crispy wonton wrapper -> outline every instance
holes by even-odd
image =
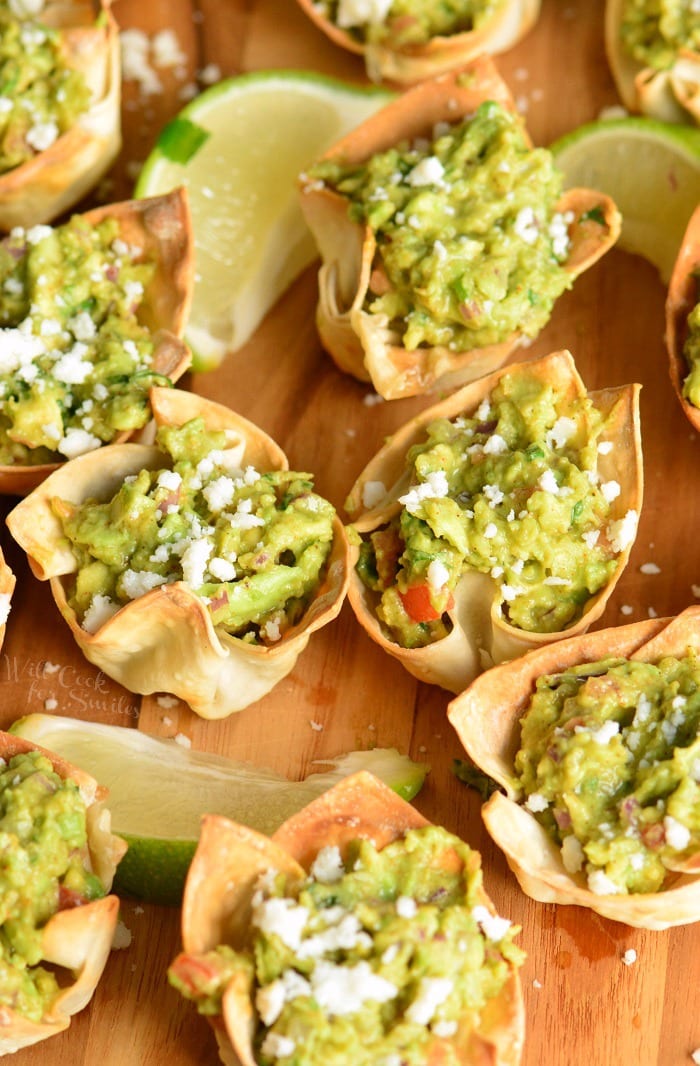
[[[531,30],[539,17],[541,0],[504,0],[499,10],[478,30],[462,31],[446,36],[435,36],[425,44],[396,48],[387,43],[366,43],[357,39],[350,30],[341,28],[324,14],[313,0],[298,0],[301,7],[318,28],[336,44],[356,54],[364,56],[369,76],[375,80],[388,80],[405,85],[413,84],[463,65],[482,53],[498,54],[512,47]]]
[[[127,477],[143,469],[159,469],[168,465],[168,456],[155,446],[127,443],[105,447],[78,457],[55,471],[7,516],[8,529],[28,554],[31,568],[39,579],[49,579],[55,601],[87,659],[134,693],[170,692],[187,702],[198,715],[211,719],[224,717],[258,700],[291,671],[313,632],[338,615],[348,586],[348,546],[343,526],[336,514],[334,521],[334,536],[323,582],[300,621],[273,646],[252,645],[214,626],[205,603],[182,581],[160,586],[126,604],[93,634],[84,631],[68,602],[65,577],[76,571],[76,560],[50,504],[55,496],[78,504],[88,498],[109,499]],[[262,471],[289,468],[285,454],[267,434],[228,408],[198,396],[175,389],[152,388],[151,401],[156,425],[180,425],[201,415],[208,429],[231,431],[231,446],[240,449],[240,462]]]
[[[687,318],[700,298],[698,279],[700,275],[700,206],[694,212],[687,226],[670,281],[666,301],[666,327],[665,336],[671,381],[685,415],[696,430],[700,431],[700,410],[683,395],[683,386],[690,369],[683,353],[683,348],[687,334]]]
[[[15,577],[12,571],[5,561],[2,551],[0,549],[0,618],[6,620],[10,609],[10,603],[16,581]],[[0,621],[0,649],[4,640],[6,625],[6,621]]]
[[[183,948],[186,954],[200,954],[226,943],[239,951],[247,945],[250,927],[251,902],[259,876],[272,869],[303,880],[321,848],[336,844],[343,856],[350,842],[360,837],[371,840],[379,850],[409,831],[429,824],[423,816],[372,775],[363,771],[348,777],[290,818],[269,838],[220,816],[204,815],[198,847],[188,873],[183,900],[182,919]],[[466,1015],[452,1038],[436,1038],[427,1048],[426,1063],[442,1063],[446,1045],[455,1048],[458,1061],[468,1066],[517,1066],[521,1057],[525,1025],[520,980],[514,967],[501,991],[479,1015]],[[251,991],[243,981],[232,981],[224,991],[222,1017],[212,1018],[222,1060],[229,1066],[255,1066],[252,1042],[255,1025]],[[495,914],[491,901],[484,891],[480,902]],[[481,863],[477,852],[472,853],[474,871]],[[445,859],[455,861],[452,852]]]
[[[186,323],[192,298],[194,279],[194,246],[191,220],[186,189],[180,188],[170,193],[146,199],[127,201],[100,207],[85,213],[83,217],[95,226],[108,217],[118,219],[121,239],[130,245],[143,248],[144,257],[156,265],[151,282],[146,289],[138,317],[139,321],[152,332],[155,347],[150,368],[175,382],[185,373],[191,362],[190,350],[181,339]],[[0,494],[25,495],[65,462],[36,465],[0,465]],[[117,433],[112,443],[118,443],[139,435],[142,431]]]
[[[61,1032],[69,1026],[71,1016],[83,1009],[92,997],[109,955],[118,919],[119,901],[116,895],[107,896],[70,909],[58,911],[44,926],[42,940],[42,961],[72,972],[72,983],[62,983],[61,991],[40,1023],[31,1021],[7,1006],[0,1006],[0,1055],[11,1053]],[[0,732],[0,756],[6,761],[15,755],[39,750],[49,758],[55,771],[61,778],[75,780],[86,807],[88,847],[93,872],[99,877],[106,891],[110,890],[116,868],[126,849],[125,841],[111,833],[111,816],[105,805],[108,792],[89,775],[46,749],[8,733]]]
[[[609,64],[620,96],[627,110],[646,114],[662,121],[681,123],[693,122],[700,124],[700,55],[687,49],[680,49],[671,67],[661,70],[645,67],[626,50],[621,35],[621,24],[626,0],[606,0],[605,23],[605,46]]]
[[[447,713],[471,759],[506,791],[495,793],[481,810],[488,831],[505,855],[524,892],[538,901],[586,906],[604,917],[638,927],[659,930],[700,920],[700,853],[690,856],[669,873],[664,891],[645,894],[598,895],[589,890],[583,875],[566,872],[557,846],[522,802],[523,794],[514,770],[514,759],[520,745],[519,721],[532,695],[538,677],[563,671],[576,665],[615,656],[655,663],[667,655],[682,657],[691,649],[700,653],[700,607],[691,607],[675,618],[654,619],[582,635],[538,649],[516,661],[493,668],[476,680],[467,690],[451,702]]]
[[[319,272],[319,296],[317,323],[321,340],[339,368],[362,381],[371,381],[378,394],[389,400],[455,386],[471,381],[503,364],[511,351],[525,339],[519,331],[497,344],[456,353],[446,347],[404,349],[383,316],[363,311],[377,245],[370,227],[349,220],[347,198],[318,183],[302,179],[301,208],[316,240],[323,263]],[[429,135],[437,122],[453,122],[474,112],[485,100],[492,100],[515,112],[512,97],[489,57],[483,56],[461,71],[423,83],[390,103],[329,149],[322,158],[339,158],[349,163],[359,163],[403,140]],[[620,216],[612,200],[600,193],[580,188],[565,191],[557,205],[558,212],[574,212],[574,221],[569,225],[570,251],[565,267],[574,278],[594,263],[612,246],[620,233]],[[595,209],[602,213],[604,224],[583,216]]]
[[[486,666],[514,658],[535,647],[584,631],[601,615],[630,555],[631,544],[618,554],[618,566],[608,584],[590,599],[580,619],[560,634],[528,632],[511,626],[503,617],[496,583],[489,575],[467,569],[453,593],[454,606],[446,612],[453,628],[446,637],[422,648],[405,649],[387,636],[374,610],[379,596],[363,584],[355,569],[360,547],[352,544],[350,557],[351,573],[348,596],[357,618],[370,637],[420,680],[439,685],[457,694]],[[345,503],[354,528],[363,535],[384,525],[402,509],[397,499],[409,488],[409,477],[404,464],[409,447],[425,439],[425,425],[438,418],[452,419],[462,414],[472,414],[504,374],[522,372],[539,377],[553,388],[562,400],[587,394],[569,351],[561,351],[531,362],[500,369],[454,393],[451,397],[425,410],[394,434],[364,469]],[[630,509],[640,513],[643,489],[641,444],[638,407],[639,385],[630,385],[588,393],[594,405],[606,417],[606,428],[600,439],[615,443],[609,455],[599,455],[598,468],[602,480],[618,480],[621,492],[611,505],[611,520],[621,519]],[[368,511],[362,503],[366,485],[386,485],[386,494]]]
[[[51,146],[24,163],[0,176],[0,229],[9,230],[15,226],[30,226],[51,221],[73,206],[95,186],[117,156],[121,145],[120,118],[121,75],[119,32],[110,10],[111,0],[100,0],[97,6],[92,0],[47,0],[37,20],[61,31],[62,47],[67,64],[83,74],[91,93],[91,105],[70,130],[60,136]],[[99,17],[95,17],[95,7],[99,6]]]

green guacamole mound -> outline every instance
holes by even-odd
[[[412,488],[398,500],[404,505],[398,516],[363,540],[356,570],[366,586],[380,595],[376,613],[392,638],[405,648],[421,647],[447,636],[450,621],[444,616],[463,572],[472,569],[491,576],[501,601],[503,617],[513,626],[531,632],[556,633],[577,622],[591,597],[610,581],[622,546],[620,521],[611,521],[609,501],[621,492],[618,482],[601,483],[597,473],[598,440],[606,425],[588,397],[563,406],[552,388],[522,370],[504,375],[473,416],[438,420],[426,426],[426,440],[410,449],[406,461]]]
[[[20,20],[13,15],[7,0],[0,0],[0,174],[5,173],[24,163],[51,146],[57,138],[69,130],[90,106],[90,92],[83,74],[66,66],[61,50],[60,33],[34,19]]]
[[[261,474],[250,465],[240,468],[241,447],[232,446],[224,431],[207,431],[200,417],[180,427],[160,427],[156,441],[172,465],[158,470],[143,470],[126,478],[114,496],[105,502],[89,499],[78,506],[55,499],[52,504],[79,564],[68,599],[85,629],[92,632],[123,605],[160,585],[183,580],[208,606],[213,624],[251,643],[273,644],[300,619],[323,578],[333,538],[334,507],[313,492],[312,478],[307,474],[280,470]]]
[[[225,945],[194,962],[200,965],[171,968],[169,979],[205,1013],[218,1013],[225,984],[238,971],[251,978],[258,1022],[254,1037],[255,1061],[267,1066],[279,1061],[292,1066],[324,1066],[338,1062],[369,1066],[399,1061],[406,1066],[422,1066],[430,1037],[451,1038],[466,1015],[476,1016],[501,991],[513,970],[525,956],[512,940],[518,929],[490,913],[482,902],[480,868],[468,846],[439,827],[416,828],[378,852],[369,840],[354,841],[343,865],[336,846],[321,849],[308,879],[299,885],[285,884],[284,875],[268,876],[253,901],[252,942],[248,950],[236,952]],[[443,1062],[456,1065],[459,1058],[446,1050]],[[464,865],[456,870],[455,853]]]
[[[479,29],[490,21],[504,4],[505,0],[391,0],[387,3],[376,3],[376,14],[370,14],[363,10],[356,15],[351,6],[338,0],[324,0],[321,5],[326,17],[343,29],[347,29],[354,38],[362,42],[385,45],[394,49],[409,48],[425,44],[434,37],[442,37]]]
[[[0,767],[0,847],[3,858],[0,874],[0,1003],[37,1023],[60,990],[55,975],[38,964],[42,958],[42,928],[57,911],[102,897],[104,890],[102,883],[90,870],[87,846],[85,806],[76,784],[57,775],[47,758],[36,751],[15,756]]]
[[[138,313],[155,267],[151,262],[137,261],[141,253],[120,239],[117,219],[107,219],[95,227],[76,215],[66,225],[14,229],[0,244],[0,465],[32,465],[62,461],[110,442],[119,432],[140,429],[150,418],[148,391],[152,384],[169,384],[168,379],[150,369],[154,345],[149,331],[139,322]]]
[[[621,37],[626,49],[639,63],[657,70],[667,69],[673,65],[681,48],[700,53],[700,10],[694,10],[687,0],[626,0],[621,26]]]
[[[438,346],[461,352],[502,342],[518,331],[533,338],[549,319],[554,302],[574,281],[564,265],[570,252],[568,228],[574,216],[556,211],[563,181],[547,150],[529,148],[518,118],[495,102],[484,102],[473,115],[454,127],[444,123],[435,127],[432,141],[404,143],[372,157],[368,162],[351,168],[331,160],[318,162],[308,174],[349,199],[351,219],[369,224],[376,237],[377,250],[364,310],[384,317],[406,350]]]
[[[583,872],[592,891],[599,894],[656,892],[663,888],[669,865],[700,849],[700,662],[690,653],[681,659],[668,657],[655,664],[617,659],[578,666],[556,675],[542,677],[521,722],[521,748],[514,761],[529,808],[561,848],[564,865],[572,873]]]
[[[682,395],[694,406],[700,408],[700,303],[697,303],[688,316],[687,323],[688,330],[683,349],[683,355],[687,363],[689,371],[683,382]]]

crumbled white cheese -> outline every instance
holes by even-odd
[[[57,450],[70,459],[86,453],[95,449],[101,446],[102,442],[101,440],[84,429],[76,427],[71,427],[67,429],[65,436],[57,443]]]
[[[343,877],[345,870],[338,846],[333,844],[320,849],[309,871],[311,876],[321,883],[335,883]]]
[[[448,998],[454,987],[454,982],[449,978],[421,977],[417,995],[413,1002],[406,1009],[405,1016],[408,1021],[421,1025],[427,1025],[432,1019],[438,1007]]]
[[[92,599],[88,608],[84,615],[82,623],[82,628],[87,632],[91,634],[95,633],[101,626],[119,610],[119,605],[106,596],[101,594],[96,594]]]
[[[619,553],[630,547],[634,540],[637,532],[638,514],[636,510],[631,509],[626,512],[623,518],[608,524],[606,532],[614,551]]]
[[[527,798],[524,805],[529,810],[534,813],[544,811],[549,805],[549,801],[543,794],[536,792],[532,792]]]
[[[607,482],[601,483],[600,490],[605,500],[610,503],[620,495],[621,491],[620,485],[615,479]]]
[[[345,29],[368,24],[378,24],[384,21],[394,0],[339,0],[335,21],[339,28]]]
[[[501,941],[511,926],[510,920],[494,915],[485,905],[477,905],[472,910],[472,914],[487,939],[496,942]]]
[[[589,873],[587,880],[589,890],[597,895],[611,895],[620,894],[623,890],[605,874],[604,870],[596,869]]]
[[[430,156],[423,159],[407,174],[406,179],[407,184],[416,187],[441,184],[443,180],[445,171],[441,162],[436,156]]]
[[[313,994],[320,1007],[332,1015],[346,1015],[356,1013],[366,1001],[385,1002],[395,998],[399,992],[397,986],[374,972],[366,961],[361,961],[352,966],[335,964],[327,960],[318,960],[311,976]]]
[[[295,951],[299,949],[304,928],[308,920],[309,912],[307,908],[294,903],[291,899],[272,898],[267,900],[254,900],[252,921],[265,935],[276,935],[288,947]]]
[[[656,564],[652,562],[648,562],[641,565],[639,569],[641,573],[648,575],[656,575],[661,573],[661,568]]]
[[[164,576],[150,571],[135,571],[129,568],[123,572],[120,581],[120,585],[123,592],[130,600],[137,599],[153,589],[165,583],[168,579]]]
[[[417,912],[417,906],[416,902],[412,897],[406,896],[399,896],[396,900],[396,910],[398,915],[403,918],[410,919],[414,917]]]
[[[664,826],[666,843],[673,849],[677,851],[683,851],[688,845],[691,838],[690,830],[686,826],[670,815],[664,816]]]
[[[263,1055],[273,1058],[282,1058],[291,1055],[295,1049],[296,1043],[294,1039],[290,1037],[272,1032],[268,1032],[263,1041],[260,1050]]]
[[[447,567],[438,559],[434,559],[430,563],[427,569],[426,575],[428,583],[432,589],[437,590],[444,588],[449,579],[450,573]]]
[[[410,514],[415,514],[423,500],[427,499],[447,497],[449,490],[446,473],[442,470],[430,472],[425,480],[410,489],[404,496],[400,497],[398,502],[402,504]]]
[[[637,960],[637,953],[635,949],[631,948],[626,950],[622,956],[621,959],[624,965],[629,966],[633,965]]]
[[[11,597],[10,593],[0,593],[0,625],[4,625],[7,621],[11,607]]]
[[[365,508],[370,509],[377,505],[382,498],[386,495],[386,489],[385,485],[382,481],[374,480],[370,480],[364,483],[362,491],[362,501]]]

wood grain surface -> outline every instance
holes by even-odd
[[[522,972],[528,1022],[524,1066],[684,1066],[700,1043],[700,934],[696,925],[658,934],[634,930],[576,908],[537,904],[523,896],[481,824],[478,797],[456,781],[450,768],[461,747],[445,717],[448,693],[418,683],[369,641],[346,606],[337,621],[314,636],[293,673],[265,699],[222,722],[201,721],[183,705],[166,713],[154,698],[135,698],[82,660],[45,587],[33,578],[4,529],[1,544],[19,580],[0,660],[3,726],[54,699],[57,713],[128,726],[163,735],[183,732],[199,748],[253,761],[299,779],[320,759],[357,747],[394,746],[432,767],[417,805],[425,815],[455,831],[483,853],[486,885],[500,912],[523,926],[520,942],[529,955]],[[699,442],[673,397],[662,338],[664,290],[652,266],[615,249],[560,300],[550,323],[525,356],[569,347],[589,388],[641,381],[646,493],[639,535],[628,567],[599,626],[676,613],[695,600],[700,580],[698,533],[700,502]],[[315,472],[317,489],[339,506],[363,466],[387,435],[430,400],[366,403],[371,390],[338,372],[319,345],[314,326],[316,276],[311,267],[280,301],[248,344],[215,373],[190,377],[188,387],[231,406],[269,432],[287,452],[292,468]],[[223,75],[275,67],[308,68],[363,82],[363,63],[329,43],[289,0],[114,0],[114,11],[121,28],[172,29],[187,60],[184,67],[159,72],[164,92],[144,98],[134,82],[124,86],[124,149],[110,178],[109,199],[130,196],[135,175],[164,122],[182,106],[184,89],[207,64],[217,64]],[[123,902],[122,918],[133,936],[129,948],[113,952],[93,1001],[64,1034],[15,1055],[15,1066],[214,1066],[219,1058],[207,1023],[167,985],[164,972],[179,947],[178,911]],[[618,101],[603,55],[603,0],[544,0],[540,23],[521,45],[497,62],[526,114],[535,143],[545,144]],[[621,961],[628,948],[638,953],[633,966]],[[659,574],[641,572],[647,562],[658,564]],[[46,674],[46,661],[60,668]]]

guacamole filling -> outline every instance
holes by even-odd
[[[398,499],[403,508],[390,522],[367,536],[362,542],[356,570],[366,587],[379,595],[375,612],[392,639],[405,648],[421,647],[445,637],[452,626],[446,614],[454,604],[453,593],[465,571],[474,570],[491,576],[504,619],[524,631],[557,633],[578,620],[591,597],[609,582],[618,564],[617,556],[634,538],[637,515],[629,510],[623,519],[612,519],[611,504],[621,492],[618,481],[602,481],[597,470],[598,455],[611,452],[613,443],[603,440],[605,421],[587,396],[563,403],[552,387],[522,370],[505,375],[473,415],[433,421],[426,428],[426,439],[409,450],[406,462],[411,487]]]
[[[308,173],[348,199],[350,219],[370,226],[377,244],[364,310],[382,317],[405,348],[438,347],[464,351],[502,342],[519,331],[533,338],[547,321],[556,298],[574,282],[565,266],[570,246],[569,227],[575,216],[557,210],[563,180],[547,150],[529,148],[518,117],[495,102],[484,102],[474,114],[457,125],[439,124],[430,139],[400,144],[353,167],[334,160],[321,160]],[[594,211],[588,213],[597,224],[605,223]]]
[[[90,106],[90,92],[83,74],[67,66],[62,53],[60,33],[36,20],[18,18],[12,0],[0,0],[0,174],[10,171],[50,147],[59,137],[70,129]]]
[[[147,393],[153,384],[170,384],[169,380],[151,369],[154,346],[150,332],[139,320],[139,312],[156,265],[141,259],[142,251],[120,239],[117,219],[107,219],[95,226],[75,215],[67,224],[54,228],[43,224],[28,229],[16,228],[0,244],[0,465],[33,465],[68,460],[112,440],[119,433],[132,431],[144,426],[151,416]]]
[[[668,69],[674,64],[682,48],[696,53],[700,52],[700,9],[694,0],[626,0],[621,25],[621,39],[626,49],[640,64],[658,70]]]
[[[49,760],[38,751],[13,756],[8,762],[0,759],[0,844],[3,858],[0,870],[0,1004],[35,1022],[39,1022],[60,990],[54,973],[39,965],[42,958],[42,930],[49,919],[59,910],[80,905],[104,895],[103,884],[91,870],[87,842],[85,805],[75,782],[62,779],[53,769]]]
[[[488,23],[504,5],[505,0],[372,0],[368,3],[359,3],[355,0],[322,0],[320,8],[325,17],[350,33],[353,38],[364,43],[381,44],[396,50],[424,45],[434,37],[444,37],[479,29]]]
[[[223,946],[203,956],[180,956],[169,972],[170,981],[206,1014],[220,1013],[222,993],[231,977],[240,972],[249,980],[256,1011],[254,1042],[255,1061],[265,1066],[280,1062],[295,1066],[317,1066],[352,1062],[354,1066],[423,1066],[428,1044],[443,1041],[441,1063],[457,1065],[461,1058],[449,1043],[466,1016],[477,1027],[482,1009],[500,993],[524,954],[512,942],[517,929],[484,906],[478,856],[446,830],[432,826],[414,830],[379,851],[365,838],[352,843],[344,863],[336,845],[322,848],[306,881],[291,885],[273,871],[263,877],[252,906],[252,944],[242,952]]]
[[[700,408],[700,301],[695,306],[689,314],[687,320],[687,334],[683,349],[683,355],[686,361],[689,371],[683,382],[682,395],[694,406]]]
[[[311,475],[283,470],[261,473],[249,465],[241,467],[242,448],[237,433],[234,445],[225,431],[206,431],[203,419],[197,418],[180,427],[160,427],[156,441],[172,465],[127,476],[115,495],[107,501],[89,499],[79,505],[55,499],[51,502],[75,555],[78,571],[69,577],[69,602],[85,630],[94,632],[123,605],[160,586],[182,580],[207,605],[213,624],[251,643],[274,644],[300,619],[322,581],[333,538],[334,507],[314,493]]]
[[[682,658],[668,657],[656,663],[614,659],[579,666],[537,680],[536,690],[521,721],[521,748],[514,763],[526,796],[525,804],[560,846],[565,869],[586,876],[589,889],[597,894],[646,893],[662,890],[668,871],[700,849],[700,661],[690,652]]]

